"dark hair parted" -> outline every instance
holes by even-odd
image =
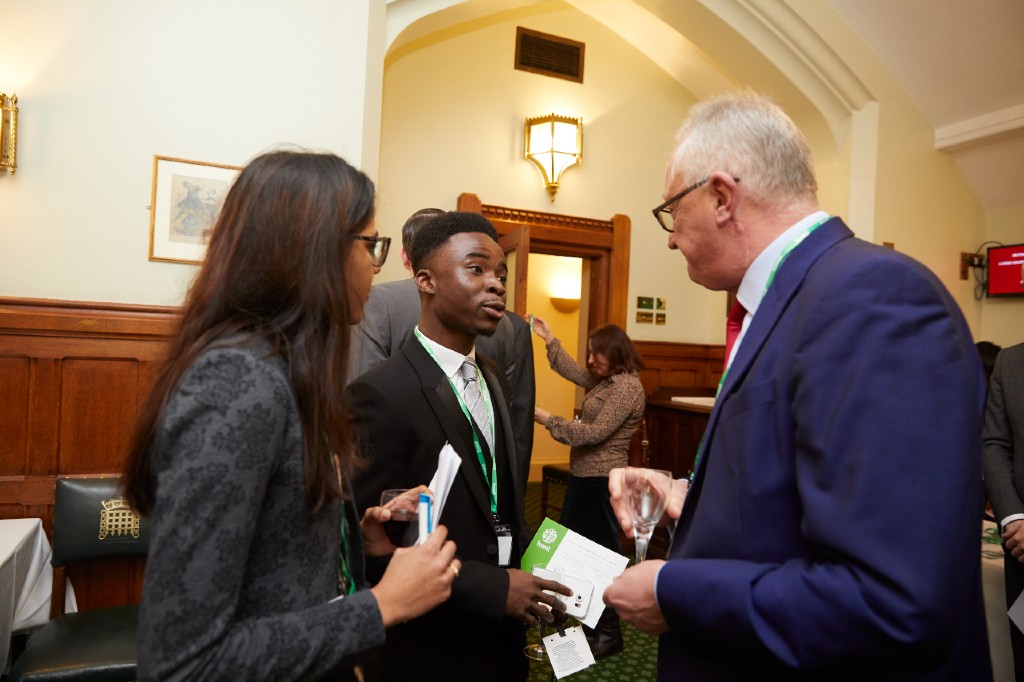
[[[452,211],[443,214],[433,219],[426,225],[427,229],[420,229],[413,240],[411,249],[407,249],[407,254],[414,271],[421,269],[426,258],[432,253],[445,244],[455,234],[471,232],[484,233],[497,242],[498,234],[489,220],[481,214],[469,212]]]
[[[594,353],[603,355],[609,363],[609,370],[612,375],[644,369],[645,365],[636,347],[623,329],[615,324],[607,324],[593,330],[588,337],[592,349]]]
[[[189,291],[178,328],[168,344],[165,359],[135,428],[125,474],[126,494],[131,505],[141,513],[151,512],[156,496],[156,484],[151,469],[164,408],[176,384],[201,353],[233,336],[239,345],[263,338],[286,360],[302,424],[306,500],[311,513],[319,510],[327,500],[340,495],[330,455],[336,452],[345,467],[355,462],[344,386],[347,366],[351,317],[347,265],[351,248],[366,248],[351,237],[364,230],[374,217],[374,183],[365,175],[335,155],[280,150],[257,157],[242,170],[229,191],[214,228],[203,265]]]
[[[446,213],[444,210],[435,208],[425,208],[419,210],[414,213],[407,219],[402,228],[402,245],[408,255],[411,248],[415,236],[420,230],[424,226],[429,223],[438,216]]]

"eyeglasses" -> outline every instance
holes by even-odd
[[[353,235],[351,238],[367,242],[367,248],[371,256],[371,262],[373,266],[378,268],[382,267],[386,260],[389,250],[392,238],[388,237],[378,236],[374,237],[361,235]]]
[[[707,176],[684,189],[651,211],[663,230],[670,233],[674,231],[674,220],[670,208],[674,203],[682,199],[683,197],[706,184],[709,180],[711,176]],[[739,178],[732,177],[735,182],[739,182]]]

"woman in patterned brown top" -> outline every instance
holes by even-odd
[[[535,408],[535,421],[545,426],[555,440],[570,446],[570,473],[560,522],[572,530],[620,554],[619,525],[609,501],[608,472],[613,468],[626,466],[631,440],[639,427],[645,408],[645,394],[637,372],[645,366],[634,344],[620,327],[610,324],[595,329],[589,336],[587,346],[587,368],[580,367],[565,350],[543,319],[533,316],[534,332],[545,341],[549,363],[556,372],[586,390],[579,419],[571,420],[556,416],[541,407]],[[596,658],[621,651],[622,643],[617,614],[607,607],[597,628],[597,639],[591,646]]]

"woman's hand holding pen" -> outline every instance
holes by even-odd
[[[385,628],[422,615],[448,599],[450,595],[452,583],[458,576],[461,569],[461,563],[455,556],[455,543],[447,540],[447,529],[443,526],[437,526],[424,543],[412,547],[396,549],[385,573],[379,583],[370,589],[377,601]]]
[[[374,506],[366,510],[360,524],[363,537],[364,555],[369,556],[381,556],[389,554],[396,550],[386,533],[383,525],[391,519],[391,510],[386,506]],[[427,485],[421,485],[413,489],[410,489],[406,494],[417,497],[419,493],[433,494]]]

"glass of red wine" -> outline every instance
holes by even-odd
[[[418,515],[419,495],[417,491],[408,489],[389,489],[381,493],[380,505],[391,512],[391,519],[384,523],[384,529],[391,543],[397,547],[407,547],[415,544],[418,537]]]

